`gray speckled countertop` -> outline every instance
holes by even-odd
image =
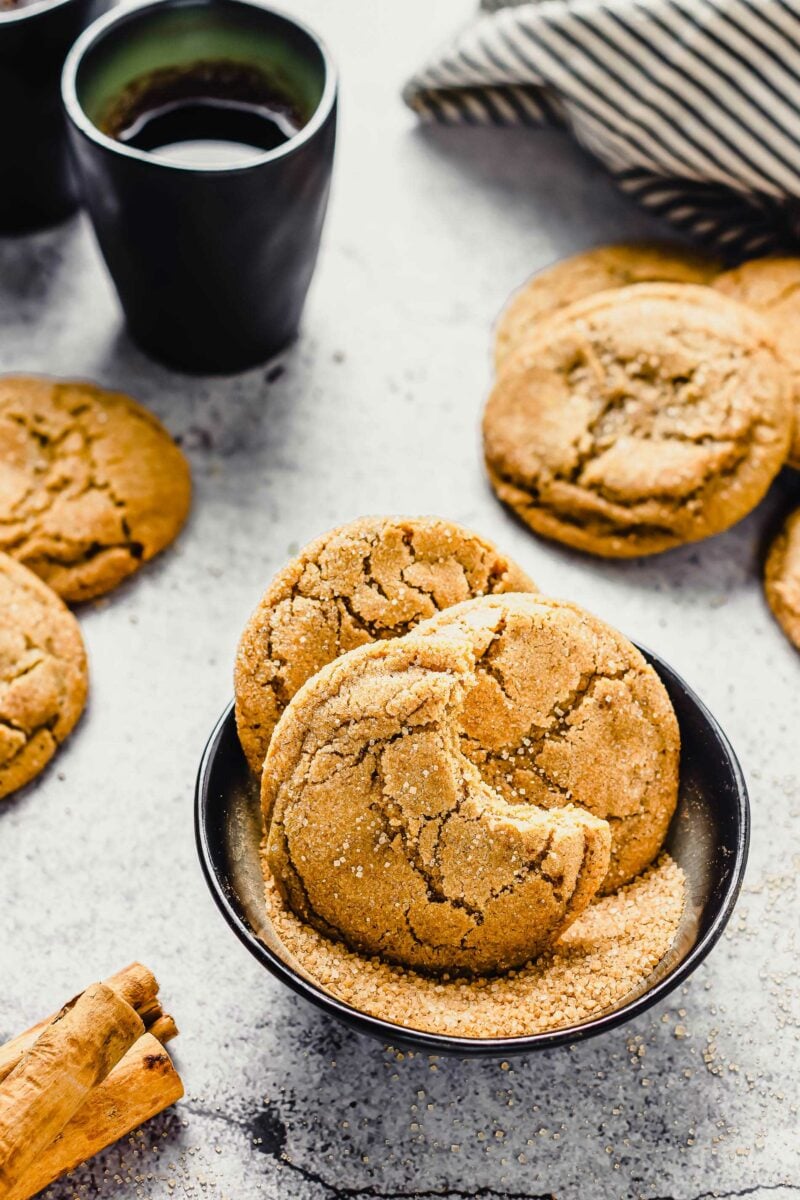
[[[79,613],[93,668],[90,707],[76,734],[43,779],[0,807],[0,1040],[31,1023],[87,982],[138,957],[155,968],[182,1032],[173,1048],[187,1087],[187,1100],[47,1193],[50,1200],[87,1197],[347,1198],[441,1196],[600,1198],[746,1196],[783,1200],[800,1193],[798,956],[800,839],[800,660],[769,617],[759,586],[758,561],[768,523],[800,488],[787,472],[758,511],[727,535],[650,560],[617,564],[583,558],[531,537],[496,504],[482,476],[476,423],[489,378],[488,327],[508,291],[536,266],[595,241],[646,234],[654,229],[565,138],[547,133],[418,129],[397,98],[400,83],[434,44],[471,13],[470,1],[300,0],[290,6],[327,36],[343,76],[341,136],[329,223],[301,340],[276,371],[213,379],[179,377],[148,362],[129,342],[87,225],[81,218],[35,237],[0,242],[0,369],[86,376],[132,392],[162,416],[191,456],[196,486],[193,516],[178,545],[110,598]],[[500,542],[552,593],[576,599],[665,656],[702,695],[730,734],[751,784],[755,828],[746,885],[727,935],[686,986],[638,1021],[585,1044],[502,1065],[402,1055],[345,1031],[281,987],[248,956],[216,911],[199,872],[192,835],[193,779],[206,736],[231,692],[231,665],[238,633],[269,576],[303,541],[360,513],[433,511],[468,524]]]

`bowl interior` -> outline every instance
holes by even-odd
[[[196,816],[198,847],[207,881],[226,919],[251,952],[289,986],[349,1025],[387,1041],[435,1053],[480,1054],[508,1054],[573,1041],[602,1031],[634,1016],[678,984],[698,965],[725,927],[741,884],[747,854],[749,815],[746,787],[737,759],[718,723],[684,682],[653,653],[642,650],[666,686],[678,718],[682,740],[679,802],[665,846],[687,876],[687,899],[683,917],[670,950],[638,988],[616,1006],[580,1024],[561,1030],[508,1039],[470,1039],[410,1030],[360,1013],[322,990],[278,940],[266,915],[259,850],[263,834],[258,783],[249,771],[237,737],[232,703],[226,710],[207,743],[198,778]]]

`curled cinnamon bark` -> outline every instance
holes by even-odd
[[[150,1032],[141,1036],[104,1081],[96,1087],[63,1130],[16,1181],[5,1200],[27,1200],[62,1175],[121,1138],[181,1098],[183,1086],[169,1055]]]
[[[177,1028],[172,1018],[164,1013],[158,997],[159,985],[151,970],[140,963],[134,962],[105,979],[104,983],[137,1011],[147,1029],[151,1030],[162,1043],[177,1035]],[[0,1084],[5,1079],[36,1040],[58,1014],[54,1013],[11,1040],[0,1046]],[[83,993],[78,994],[64,1006],[63,1011],[73,1005]]]
[[[0,1085],[0,1195],[6,1194],[23,1179],[27,1170],[65,1127],[96,1087],[102,1082],[144,1032],[143,1020],[115,990],[98,982],[90,987],[57,1015],[20,1059]]]

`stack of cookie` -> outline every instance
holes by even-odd
[[[794,320],[800,316],[800,259],[764,259],[725,273],[715,261],[677,249],[635,245],[602,247],[559,263],[533,278],[509,303],[497,325],[495,348],[497,379],[483,414],[485,460],[494,491],[536,532],[586,552],[613,558],[652,554],[719,533],[740,520],[757,505],[784,464],[800,467],[800,358]],[[797,518],[791,519],[769,560],[767,592],[776,615],[796,644],[800,612]]]
[[[575,605],[543,597],[519,567],[478,535],[439,519],[374,518],[343,527],[311,544],[275,578],[251,618],[240,642],[235,673],[237,726],[249,764],[261,777],[262,808],[266,827],[265,876],[291,912],[315,932],[359,955],[415,971],[491,976],[522,967],[552,945],[598,895],[615,892],[642,874],[660,853],[678,798],[679,733],[671,703],[656,673],[623,636]]]
[[[156,417],[128,397],[85,385],[21,377],[0,379],[0,799],[36,777],[77,722],[86,702],[88,682],[86,654],[78,623],[65,604],[93,599],[109,591],[174,539],[188,514],[191,486],[187,461]]]

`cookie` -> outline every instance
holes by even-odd
[[[476,683],[474,654],[468,641],[411,635],[362,647],[339,658],[316,675],[289,704],[273,734],[262,775],[262,802],[268,827],[267,869],[294,912],[327,936],[341,940],[360,953],[421,970],[491,973],[523,964],[548,946],[590,902],[607,871],[610,839],[607,823],[578,808],[540,809],[526,803],[510,803],[488,784],[461,749],[463,705]]]
[[[35,575],[8,555],[0,553],[0,799],[12,793],[39,774],[75,725],[85,705],[88,684],[86,654],[77,621],[56,594]]]
[[[775,351],[768,328],[754,312],[709,288],[674,284],[643,284],[598,294],[552,316],[509,362],[488,399],[483,418],[484,449],[489,478],[497,494],[537,533],[600,556],[627,557],[655,553],[721,532],[742,518],[759,502],[786,458],[792,427],[791,382]]]
[[[568,305],[602,291],[637,283],[664,282],[707,284],[719,273],[722,264],[679,246],[636,243],[600,246],[560,261],[533,276],[511,299],[498,320],[495,332],[495,366],[499,372],[509,356],[535,332],[542,320]]]
[[[787,519],[781,531],[771,545],[765,567],[764,587],[767,599],[776,618],[789,640],[800,650],[800,509],[796,509]]]
[[[251,769],[260,773],[274,726],[289,700],[315,672],[344,652],[376,640],[401,635],[441,609],[479,594],[534,590],[534,586],[522,570],[486,540],[456,524],[436,518],[373,517],[361,519],[331,531],[307,546],[275,577],[246,626],[239,645],[235,669],[236,720],[240,739]]]
[[[512,804],[526,803],[549,809],[568,804],[578,806],[609,823],[612,837],[610,869],[601,890],[612,891],[633,879],[655,859],[663,843],[677,803],[680,735],[671,702],[656,672],[625,637],[575,604],[540,596],[510,595],[471,601],[451,608],[419,626],[416,634],[469,640],[475,655],[476,685],[467,696],[462,717],[461,751],[477,766],[486,784]]]
[[[187,517],[192,486],[187,461],[156,417],[125,395],[109,392],[85,383],[61,383],[41,378],[0,378],[0,548],[26,565],[69,602],[83,601],[108,592],[173,540]]]
[[[720,292],[761,312],[773,333],[779,354],[785,362],[791,374],[793,387],[794,421],[792,441],[789,452],[788,464],[800,470],[800,338],[797,333],[800,322],[800,258],[785,257],[755,260],[722,274],[715,280],[714,285]]]

